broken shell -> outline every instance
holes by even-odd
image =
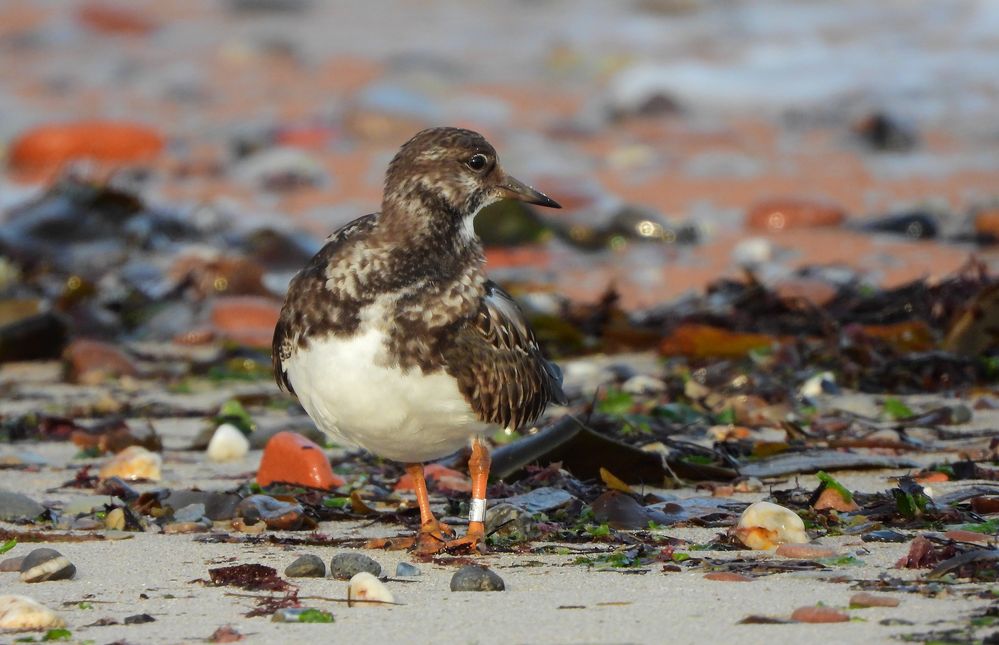
[[[375,601],[360,604],[395,603],[394,596],[384,583],[369,572],[362,571],[351,578],[348,584],[348,606],[353,606],[354,601]]]
[[[72,578],[75,574],[76,568],[66,557],[56,550],[49,548],[38,548],[27,554],[21,564],[20,573],[21,580],[29,583]]]
[[[38,630],[65,627],[65,621],[51,610],[29,597],[18,595],[1,595],[0,600],[0,629],[23,630]]]
[[[211,461],[218,462],[234,461],[242,459],[248,452],[250,447],[249,439],[235,425],[228,423],[223,423],[216,429],[209,442],[206,452],[207,456]]]
[[[113,530],[124,530],[126,525],[126,519],[124,509],[120,507],[116,507],[107,513],[105,517],[105,528]]]
[[[757,502],[744,509],[734,533],[743,544],[754,550],[766,550],[785,543],[807,543],[809,540],[805,531],[804,523],[798,515],[788,508],[768,502]]]
[[[128,481],[142,480],[159,481],[161,477],[162,459],[160,455],[140,446],[134,445],[123,450],[117,454],[99,470],[99,480],[105,480],[117,476]]]

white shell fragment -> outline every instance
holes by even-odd
[[[249,440],[235,425],[228,423],[222,423],[216,430],[210,440],[206,452],[208,459],[218,463],[239,460],[246,456],[250,448]]]
[[[144,480],[157,481],[161,480],[162,459],[160,455],[140,446],[134,445],[123,450],[117,454],[99,470],[99,479],[104,480],[117,476],[126,481]]]
[[[354,601],[364,600],[369,602],[356,603],[360,606],[378,606],[378,602],[387,603],[395,603],[394,596],[384,583],[375,576],[368,572],[359,572],[351,578],[348,584],[348,606],[354,606]]]
[[[750,505],[742,514],[734,533],[744,545],[755,550],[767,550],[785,543],[801,544],[809,542],[803,522],[797,514],[788,508],[768,502],[757,502]]]
[[[0,629],[21,630],[40,630],[65,627],[65,621],[54,612],[28,596],[14,595],[0,595]]]

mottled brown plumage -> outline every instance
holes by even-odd
[[[356,219],[332,234],[324,247],[292,281],[274,334],[273,355],[275,378],[290,393],[300,387],[292,383],[285,364],[297,352],[307,352],[315,339],[354,336],[364,328],[364,312],[381,302],[381,319],[368,322],[385,327],[385,364],[423,375],[443,371],[458,380],[459,390],[482,422],[516,427],[535,420],[550,401],[563,401],[560,371],[543,357],[533,334],[512,298],[484,276],[482,245],[470,229],[470,220],[480,207],[514,191],[531,190],[506,175],[498,165],[494,148],[477,133],[452,127],[422,131],[405,144],[389,165],[381,212]],[[485,157],[485,165],[477,172],[468,163],[476,154]],[[526,197],[550,206],[555,202],[533,191]]]

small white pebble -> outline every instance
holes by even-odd
[[[247,438],[234,424],[224,423],[217,428],[207,446],[206,455],[213,462],[237,461],[245,457],[249,450],[250,444]]]
[[[377,606],[379,602],[390,603],[395,603],[394,596],[384,583],[371,573],[367,572],[359,572],[351,578],[348,584],[348,606],[353,606],[353,601],[361,600],[368,601],[379,601],[358,603],[359,606]]]
[[[775,249],[773,243],[768,239],[761,237],[753,237],[742,240],[735,246],[732,252],[732,257],[735,263],[740,266],[753,266],[763,264],[772,261],[775,255]]]
[[[63,627],[66,625],[65,621],[51,610],[29,597],[18,595],[1,595],[0,600],[0,629],[23,630],[37,630]]]
[[[747,547],[756,550],[766,550],[785,543],[803,544],[809,541],[803,522],[795,512],[785,507],[768,502],[757,502],[744,509],[734,533]]]
[[[826,393],[826,384],[835,384],[836,381],[835,376],[832,372],[827,371],[816,374],[805,381],[802,385],[799,391],[801,396],[809,398],[814,398]]]

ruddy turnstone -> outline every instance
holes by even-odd
[[[381,212],[360,217],[334,232],[316,256],[292,280],[273,338],[273,367],[279,386],[295,395],[318,427],[340,443],[359,446],[387,459],[403,462],[413,478],[422,521],[416,545],[421,552],[435,552],[445,547],[476,546],[484,536],[485,498],[490,459],[483,437],[490,429],[521,426],[538,418],[550,401],[565,403],[559,368],[543,356],[533,333],[513,298],[485,277],[483,248],[473,229],[473,218],[487,205],[508,198],[559,209],[558,203],[507,174],[499,164],[495,149],[478,133],[444,126],[421,131],[401,147],[387,168]],[[473,487],[466,538],[445,542],[445,530],[431,512],[422,463],[454,452],[471,440],[469,467]]]

